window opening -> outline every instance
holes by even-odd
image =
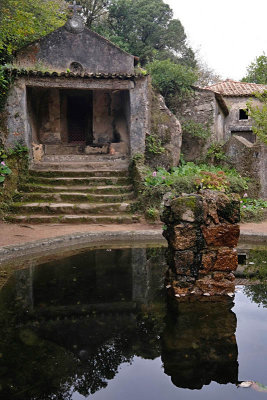
[[[239,120],[248,120],[248,110],[246,109],[240,109],[239,112]]]

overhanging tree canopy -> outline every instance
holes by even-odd
[[[93,27],[94,28],[112,41],[132,54],[140,57],[141,64],[145,64],[155,59],[163,59],[170,58],[174,61],[183,63],[192,66],[196,64],[193,51],[186,43],[186,35],[183,27],[181,23],[178,19],[173,19],[173,12],[168,4],[166,4],[161,0],[112,0],[108,7],[108,12],[105,17],[99,20]]]
[[[62,0],[4,0],[0,5],[0,64],[2,57],[2,62],[6,61],[8,56],[15,50],[32,41],[50,32],[60,26],[63,25],[66,18],[66,3]]]

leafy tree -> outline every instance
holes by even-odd
[[[177,19],[173,19],[173,12],[170,7],[161,0],[111,0],[106,18],[102,20],[100,24],[95,26],[96,30],[129,52],[139,57],[142,65],[157,59],[162,59],[171,58],[177,62],[181,62],[188,65],[195,66],[194,54],[191,48],[187,46],[185,33],[181,22]]]
[[[66,6],[64,0],[3,0],[0,5],[0,13],[1,17],[0,22],[0,64],[8,61],[11,53],[26,44],[50,32],[64,23],[66,16]]]
[[[263,54],[256,58],[254,62],[251,63],[247,69],[247,75],[241,80],[244,82],[250,82],[258,84],[267,84],[267,57],[264,52]]]
[[[197,65],[198,79],[196,83],[198,86],[202,87],[211,85],[216,83],[222,80],[222,78],[212,69],[204,62],[201,60],[197,60]]]
[[[170,103],[172,97],[178,94],[179,98],[190,93],[191,91],[191,87],[197,79],[197,74],[195,70],[180,64],[176,64],[170,60],[156,60],[146,66],[151,75],[152,79],[152,83],[155,88],[164,96],[168,103]]]
[[[84,19],[86,26],[91,29],[92,28],[98,25],[106,15],[108,7],[110,3],[110,0],[80,0],[78,5],[82,6],[81,14]],[[71,3],[73,2],[70,0],[66,0]]]
[[[253,131],[259,138],[263,143],[267,144],[267,90],[262,93],[258,93],[256,94],[256,98],[260,100],[261,104],[259,105],[254,105],[252,101],[249,101],[247,104],[249,112],[249,114],[253,119],[254,121],[252,129]]]

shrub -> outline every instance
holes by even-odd
[[[261,221],[265,219],[265,217],[267,210],[267,201],[262,199],[253,199],[245,197],[244,196],[241,200],[241,217],[242,221]]]
[[[188,134],[192,136],[192,137],[196,137],[202,139],[202,140],[206,140],[210,137],[211,133],[210,127],[209,124],[205,124],[196,122],[192,120],[187,120],[182,121],[182,130],[184,134]]]
[[[190,162],[174,168],[169,171],[163,168],[159,168],[156,170],[146,169],[142,186],[139,188],[140,198],[140,209],[147,210],[151,208],[160,208],[163,197],[166,193],[177,196],[183,193],[192,193],[202,188],[207,188],[213,190],[219,190],[228,193],[233,193],[243,194],[248,186],[248,178],[241,177],[239,173],[236,170],[216,167],[204,164],[198,165]]]
[[[147,71],[151,74],[153,87],[159,91],[166,99],[178,92],[182,96],[192,92],[191,86],[195,83],[197,79],[197,75],[195,71],[191,68],[183,65],[174,63],[170,60],[164,60],[162,61],[156,60],[151,63],[147,65]]]
[[[3,111],[6,101],[10,85],[11,81],[10,80],[2,66],[0,66],[0,112]]]
[[[10,175],[11,174],[11,170],[10,169],[3,160],[2,162],[1,160],[0,167],[0,184],[2,184],[5,180],[6,176]]]

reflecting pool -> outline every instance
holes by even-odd
[[[88,398],[94,400],[181,399],[215,400],[238,399],[260,399],[267,395],[267,337],[267,287],[263,285],[237,286],[235,298],[222,302],[173,304],[165,298],[164,277],[166,266],[163,248],[117,248],[111,249],[95,249],[38,265],[34,263],[26,268],[15,271],[0,292],[0,399],[51,400],[83,400]]]

